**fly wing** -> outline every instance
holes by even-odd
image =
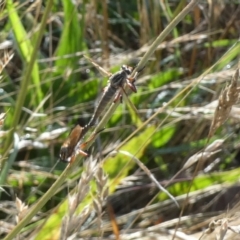
[[[71,131],[68,137],[64,143],[63,144],[60,150],[60,159],[63,161],[67,161],[67,160],[73,153],[76,146],[82,135],[82,132],[84,128],[79,125],[76,125]]]
[[[96,63],[89,57],[85,55],[83,55],[93,66],[97,68],[100,73],[104,76],[111,77],[112,73],[111,73],[107,71]]]
[[[110,78],[113,74],[108,72],[103,68],[96,63],[89,57],[85,55],[83,55],[88,61],[92,63],[94,67],[96,67],[102,75],[107,76]],[[122,91],[125,96],[125,100],[126,98],[129,105],[133,110],[135,113],[139,118],[140,120],[140,116],[138,112],[138,111],[134,105],[130,100],[127,95],[124,89],[124,88],[119,86],[121,89],[121,93]],[[128,85],[134,93],[135,91],[136,93],[136,89],[134,83],[129,82]],[[95,113],[92,119],[94,119],[94,120],[100,115]],[[98,104],[102,107],[103,106],[105,106],[105,101],[104,104]],[[134,78],[131,79],[135,79],[135,78],[137,74],[135,74]],[[118,99],[118,95],[117,98],[115,99]],[[103,95],[108,95],[106,94],[105,94]],[[98,108],[100,109],[101,108],[97,107]],[[93,120],[92,122],[94,122]]]
[[[99,102],[97,107],[96,108],[92,117],[88,124],[88,126],[93,126],[98,118],[102,113],[104,111],[108,104],[114,96],[115,92],[116,94],[116,89],[114,88],[109,84],[105,89],[105,90]]]

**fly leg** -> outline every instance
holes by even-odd
[[[129,86],[132,91],[136,93],[137,91],[137,89],[134,83],[135,83],[137,75],[145,68],[145,67],[146,66],[142,67],[139,71],[135,73],[134,77],[128,77],[126,82],[128,86]]]
[[[137,89],[134,83],[136,80],[136,78],[134,77],[132,78],[128,77],[126,81],[126,82],[128,86],[132,91],[136,93],[137,91]]]
[[[130,78],[130,77],[126,79],[126,83],[131,90],[136,93],[137,91],[137,89],[134,83],[135,82],[135,78]],[[122,91],[119,91],[115,97],[113,102],[116,103],[119,99],[122,104],[122,97],[123,99],[122,95]],[[123,91],[123,88],[122,89]]]
[[[83,150],[84,147],[86,146],[87,142],[84,143],[80,144],[75,151],[75,152],[71,157],[69,161],[68,161],[70,164],[74,162],[77,155],[82,155],[83,157],[87,157],[88,155],[89,154],[84,151]]]
[[[105,129],[102,129],[92,135],[90,139],[87,141],[83,143],[79,144],[79,145],[75,151],[75,154],[72,155],[71,158],[69,162],[70,164],[73,163],[77,155],[82,155],[83,157],[87,157],[88,155],[88,153],[83,150],[96,136],[98,134]]]
[[[116,95],[113,101],[115,104],[119,99],[120,103],[122,103],[122,97],[123,99],[122,94],[120,90]]]

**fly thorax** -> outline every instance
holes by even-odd
[[[109,81],[112,87],[117,89],[122,86],[123,86],[123,85],[126,80],[128,76],[126,72],[124,71],[120,71],[114,74],[110,77]]]

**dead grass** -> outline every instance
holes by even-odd
[[[239,91],[239,5],[220,0],[217,5],[210,1],[200,1],[197,7],[156,47],[146,63],[145,69],[136,82],[138,92],[130,97],[137,110],[137,114],[123,102],[111,117],[110,122],[100,128],[104,130],[87,152],[88,156],[80,166],[58,164],[56,168],[50,171],[58,159],[59,149],[76,122],[87,122],[91,117],[105,83],[98,74],[82,56],[87,53],[103,67],[114,72],[122,64],[136,65],[146,53],[151,52],[151,44],[186,5],[186,1],[135,1],[131,2],[117,1],[90,1],[86,3],[77,1],[55,5],[48,17],[46,28],[34,61],[38,67],[35,71],[38,75],[29,75],[29,83],[24,90],[27,99],[19,110],[19,121],[14,118],[20,86],[29,63],[28,55],[23,50],[24,40],[19,41],[14,26],[10,21],[7,5],[0,5],[2,27],[0,65],[0,96],[1,110],[0,121],[2,146],[13,126],[13,122],[17,122],[10,148],[3,152],[4,164],[12,162],[5,173],[8,181],[1,184],[1,211],[0,232],[1,238],[6,237],[39,202],[45,194],[59,179],[59,175],[72,167],[72,171],[67,173],[63,182],[54,190],[54,194],[40,209],[26,228],[18,235],[19,239],[199,239],[239,239],[239,118],[240,110],[238,105]],[[34,34],[39,28],[45,8],[40,1],[22,4],[16,1],[15,9],[26,32],[28,43],[34,44]],[[39,88],[43,94],[42,99],[37,99]],[[32,79],[41,79],[39,87]],[[2,164],[1,169],[1,181],[5,169]],[[180,207],[176,206],[172,200],[176,200]],[[163,187],[167,188],[165,192],[159,191]]]

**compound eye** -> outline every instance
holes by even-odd
[[[121,69],[127,73],[129,76],[131,74],[132,70],[132,68],[127,66],[128,65],[122,65]]]
[[[126,71],[127,70],[127,66],[126,65],[122,65],[121,68],[121,70]]]

